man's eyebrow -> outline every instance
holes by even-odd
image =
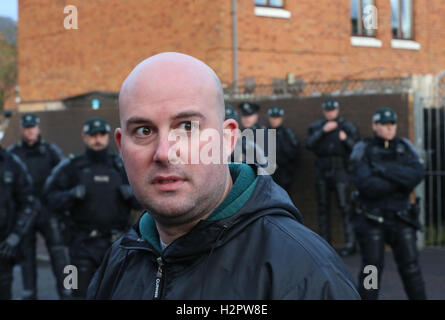
[[[129,127],[131,125],[144,124],[148,124],[146,123],[152,124],[152,121],[150,119],[141,117],[130,117],[126,122],[126,127]]]
[[[201,113],[197,111],[185,111],[177,114],[172,117],[171,120],[175,120],[187,118],[197,117],[203,119],[205,119],[205,116]]]
[[[171,120],[175,120],[187,118],[197,117],[203,119],[206,117],[201,113],[197,111],[184,111],[172,117]],[[153,125],[154,123],[150,119],[136,116],[134,117],[130,117],[126,122],[126,127],[128,127],[132,125],[145,124],[149,124]]]

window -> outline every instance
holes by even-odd
[[[283,8],[283,4],[284,0],[255,0],[255,5],[258,6],[264,6],[278,8]]]
[[[392,18],[391,22],[392,24],[392,28],[393,38],[410,40],[413,39],[413,15],[412,0],[391,0]]]
[[[375,37],[375,27],[370,27],[368,23],[365,24],[365,19],[369,19],[369,18],[373,19],[373,23],[376,23],[377,18],[376,16],[368,17],[369,13],[376,15],[375,9],[368,10],[369,6],[374,6],[374,0],[350,0],[351,4],[351,14],[352,36],[362,36]]]

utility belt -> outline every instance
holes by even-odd
[[[382,210],[377,208],[369,210],[360,205],[357,199],[357,195],[353,194],[351,198],[353,202],[356,214],[364,217],[368,220],[382,225],[386,224],[390,221],[398,220],[403,222],[409,225],[417,230],[423,230],[422,226],[419,221],[420,208],[419,203],[419,197],[414,204],[410,204],[410,208],[405,210],[395,211]]]
[[[87,228],[83,227],[73,226],[72,231],[73,235],[76,234],[82,234],[85,238],[92,239],[107,239],[113,242],[119,238],[125,231],[120,229],[102,230],[98,228]]]

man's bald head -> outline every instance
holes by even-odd
[[[159,230],[167,229],[185,225],[190,226],[209,215],[213,211],[229,192],[232,182],[228,165],[223,160],[233,152],[238,133],[238,123],[232,119],[225,120],[225,109],[222,89],[219,79],[210,67],[195,58],[180,53],[164,53],[149,58],[141,63],[134,69],[123,83],[119,98],[121,127],[115,130],[115,139],[123,160],[128,178],[136,197],[155,219]],[[201,156],[207,159],[209,156],[219,161],[209,163],[201,160]]]
[[[120,91],[119,102],[121,118],[122,121],[122,109],[126,107],[133,97],[155,96],[158,99],[168,99],[170,92],[182,92],[186,94],[197,92],[203,95],[214,95],[214,105],[222,124],[225,115],[223,90],[220,80],[214,71],[207,65],[201,61],[188,55],[172,52],[167,52],[155,55],[143,61],[135,67],[123,83]]]

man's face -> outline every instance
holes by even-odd
[[[324,110],[323,112],[326,119],[326,120],[330,121],[334,120],[338,117],[339,113],[339,108],[335,108],[337,109],[329,110]]]
[[[29,144],[34,144],[37,140],[40,134],[40,128],[37,126],[34,126],[30,127],[22,128],[22,137],[25,142]]]
[[[200,153],[208,142],[200,140],[196,133],[208,129],[213,129],[219,133],[217,144],[222,149],[223,140],[228,142],[225,146],[229,156],[236,140],[228,135],[222,135],[222,129],[237,130],[236,120],[230,119],[223,121],[224,113],[224,103],[221,95],[219,100],[212,79],[207,78],[198,71],[185,69],[183,74],[182,69],[177,66],[165,64],[163,68],[154,65],[128,78],[121,91],[120,106],[121,128],[116,129],[115,138],[122,157],[130,184],[138,200],[158,222],[166,226],[179,226],[196,220],[209,211],[215,208],[223,196],[226,185],[228,171],[227,164],[216,164],[190,163],[193,150]],[[169,141],[169,135],[173,132],[188,139],[189,149],[185,152],[173,152],[177,157],[186,163],[173,162],[169,155],[177,141]],[[198,126],[192,126],[197,122]]]
[[[283,121],[283,117],[269,117],[269,122],[271,127],[273,128],[277,128],[281,125]]]
[[[82,133],[82,137],[87,147],[95,151],[99,151],[104,149],[108,147],[109,141],[109,133],[102,132],[98,132],[92,135]]]
[[[250,115],[245,115],[241,116],[241,121],[244,128],[250,128],[258,122],[258,114],[254,114]]]
[[[397,130],[397,124],[393,123],[379,124],[381,123],[373,123],[373,130],[376,132],[377,136],[378,136],[386,140],[391,140],[396,136]]]

